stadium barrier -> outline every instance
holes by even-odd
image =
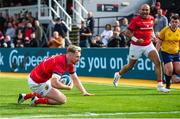
[[[81,58],[79,62],[76,66],[76,69],[79,76],[85,76],[106,77],[113,77],[115,71],[118,71],[124,65],[128,62],[128,48],[86,48],[82,49],[82,54]],[[67,51],[64,49],[60,49],[38,48],[13,48],[15,49],[7,48],[1,48],[0,51],[0,71],[3,72],[30,72],[34,66],[35,67],[38,64],[45,58],[51,55],[64,53]],[[137,64],[133,69],[123,76],[125,78],[133,78],[146,79],[155,80],[156,76],[156,75],[154,71],[154,64],[147,58],[143,57],[139,59]]]

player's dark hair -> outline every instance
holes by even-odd
[[[178,14],[175,14],[171,16],[171,19],[178,20],[179,19],[180,21],[180,18]]]

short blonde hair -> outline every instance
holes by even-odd
[[[73,45],[69,45],[67,48],[67,53],[75,53],[76,51],[81,52],[81,48],[78,46]]]

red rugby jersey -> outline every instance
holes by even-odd
[[[72,74],[73,72],[74,74],[74,64],[69,64],[69,65],[67,64],[66,55],[64,54],[62,55],[54,55],[50,57],[49,57],[44,60],[31,71],[30,76],[34,82],[39,83],[43,83],[50,79],[53,73],[56,73],[62,75],[66,72],[68,72]]]
[[[132,41],[131,42],[132,44],[141,46],[145,46],[150,44],[151,43],[151,39],[153,32],[154,18],[152,16],[148,16],[148,18],[142,18],[139,16],[137,16],[133,18],[130,23],[128,27],[128,29],[132,30],[134,32],[134,36],[138,39],[143,39],[144,41],[143,43],[139,43]]]

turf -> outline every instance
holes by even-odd
[[[17,104],[18,93],[23,93],[30,92],[29,88],[28,88],[26,79],[10,78],[6,78],[0,77],[0,118],[23,118],[21,119],[28,118],[63,118],[180,118],[180,90],[174,89],[169,93],[161,93],[156,91],[156,89],[147,87],[141,87],[120,85],[118,88],[114,88],[112,85],[91,83],[83,83],[86,88],[87,88],[89,92],[97,94],[93,96],[86,97],[82,96],[79,91],[75,88],[70,91],[62,91],[68,98],[67,104],[61,105],[39,105],[35,107],[29,107],[29,99],[22,104]]]

